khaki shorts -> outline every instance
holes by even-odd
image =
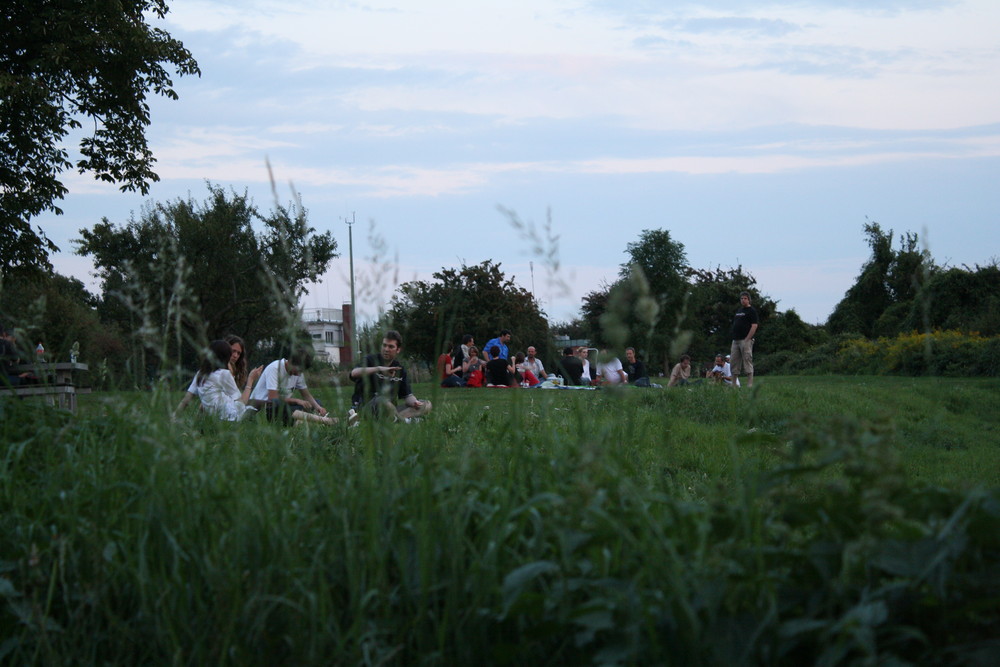
[[[730,363],[731,371],[734,377],[742,373],[751,376],[754,374],[753,363],[753,340],[740,339],[732,341],[730,356]]]

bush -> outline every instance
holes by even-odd
[[[1000,351],[1000,336],[984,337],[974,332],[968,333],[956,331],[937,331],[930,333],[908,333],[889,338],[870,340],[861,338],[844,341],[837,350],[835,366],[838,372],[849,374],[885,374],[914,376],[927,375],[952,376],[997,376],[1000,371],[1000,361],[997,356]]]

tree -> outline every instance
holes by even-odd
[[[28,220],[45,211],[62,212],[56,204],[68,191],[57,176],[73,166],[81,173],[92,172],[97,179],[121,185],[121,190],[147,193],[150,182],[158,180],[144,131],[150,123],[148,92],[177,99],[166,65],[172,66],[179,75],[200,74],[197,63],[179,40],[145,22],[149,13],[162,20],[168,10],[165,0],[120,0],[114,3],[97,0],[6,0],[0,22],[0,252],[3,259],[2,273],[51,269],[47,253],[58,250],[41,229],[33,230]],[[74,164],[63,142],[71,131],[84,129],[81,120],[93,121],[93,128],[79,141],[79,157]]]
[[[103,363],[111,371],[119,373],[122,369],[124,344],[116,326],[101,326],[96,309],[98,299],[88,292],[82,282],[77,279],[55,273],[36,275],[13,275],[4,280],[0,289],[0,319],[6,326],[15,328],[19,335],[18,342],[23,357],[32,358],[36,343],[43,342],[48,360],[68,361],[71,349],[77,344],[79,359],[91,365],[91,382],[98,382],[97,369]]]
[[[626,245],[627,262],[621,263],[618,280],[586,295],[582,300],[581,318],[593,343],[601,347],[608,347],[622,355],[625,346],[635,346],[651,368],[665,362],[674,343],[683,343],[684,335],[679,328],[687,295],[686,272],[688,268],[683,244],[673,240],[666,229],[642,230],[638,240]]]
[[[920,284],[937,270],[928,254],[918,249],[918,236],[914,233],[907,233],[900,237],[900,248],[894,252],[892,245],[894,234],[892,230],[884,231],[877,222],[867,222],[864,229],[872,253],[854,284],[837,305],[827,321],[827,328],[832,334],[853,333],[869,337],[877,335],[894,335],[898,330],[910,303],[918,292]]]
[[[118,228],[106,219],[90,230],[82,230],[77,254],[93,257],[102,281],[102,299],[99,310],[103,321],[115,322],[125,331],[152,334],[144,341],[146,349],[155,351],[154,362],[164,349],[189,361],[198,344],[231,333],[244,337],[251,346],[263,341],[275,342],[296,337],[300,328],[297,305],[306,284],[316,281],[336,255],[337,245],[329,231],[317,236],[308,224],[305,209],[279,206],[264,217],[246,194],[230,193],[209,183],[209,199],[201,206],[189,198],[149,207],[140,218]],[[265,231],[257,233],[252,225],[262,223]]]
[[[434,360],[447,341],[455,342],[466,333],[472,334],[480,346],[506,328],[512,331],[511,350],[522,350],[533,344],[543,359],[551,359],[551,347],[546,319],[532,294],[504,275],[499,264],[488,260],[478,265],[446,268],[434,273],[432,281],[412,281],[399,286],[391,301],[387,319],[403,334],[405,353]]]
[[[903,318],[899,328],[900,332],[916,330],[945,329],[975,331],[985,335],[1000,335],[1000,266],[994,263],[983,267],[977,266],[973,269],[952,267],[934,274],[915,298],[906,304],[908,311]]]

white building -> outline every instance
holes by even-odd
[[[342,359],[346,362],[351,360],[349,333],[345,333],[350,325],[349,321],[345,324],[345,311],[349,318],[350,306],[346,304],[342,309],[326,308],[308,308],[302,310],[302,320],[305,327],[312,339],[316,360],[339,365]]]

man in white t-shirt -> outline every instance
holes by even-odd
[[[621,362],[616,356],[609,355],[608,351],[604,350],[599,357],[604,359],[604,361],[598,361],[596,383],[598,384],[613,385],[626,384],[628,379]]]
[[[285,424],[289,423],[293,412],[299,410],[314,412],[321,417],[326,417],[328,411],[317,402],[308,389],[302,373],[308,366],[311,359],[308,350],[298,350],[288,359],[279,359],[266,366],[250,396],[251,405],[264,411],[269,421],[279,416]],[[296,389],[301,394],[301,399],[291,396]]]
[[[527,349],[527,354],[521,365],[523,369],[531,371],[540,382],[548,378],[541,360],[536,358],[536,348],[530,345]]]
[[[732,386],[733,382],[732,372],[731,374],[730,364],[723,359],[722,355],[716,355],[713,368],[708,372],[708,377],[713,379],[717,382],[725,384],[727,386]]]

